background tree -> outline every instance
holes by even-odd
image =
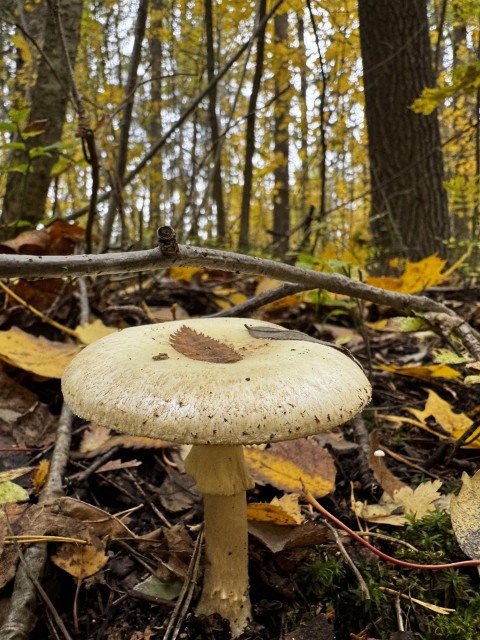
[[[414,113],[410,107],[425,87],[434,85],[428,21],[425,0],[406,0],[400,4],[389,0],[359,0],[360,33],[365,93],[365,112],[368,130],[368,143],[371,183],[371,204],[370,225],[374,239],[382,259],[391,256],[401,256],[416,260],[436,252],[443,256],[446,252],[445,242],[450,236],[446,193],[443,187],[443,163],[438,122],[435,112],[427,116]]]
[[[50,146],[60,141],[67,108],[69,80],[64,51],[54,12],[57,6],[53,3],[43,11],[44,20],[41,38],[38,43],[43,53],[39,60],[36,78],[28,106],[29,110],[28,122],[45,121],[45,130],[39,135],[25,140],[26,151],[20,150],[16,151],[11,161],[28,165],[28,170],[24,173],[15,171],[8,174],[3,204],[2,217],[3,226],[23,220],[34,223],[45,217],[47,195],[51,180],[51,170],[57,160],[58,154],[54,148],[47,153],[32,157],[33,148]],[[59,18],[63,26],[65,41],[71,65],[74,66],[80,34],[81,17],[83,4],[82,0],[66,0],[58,4]],[[39,55],[30,41],[28,47],[33,50],[35,56]],[[47,4],[47,0],[42,0],[42,4]],[[4,233],[11,233],[7,228]]]

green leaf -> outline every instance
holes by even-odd
[[[17,131],[17,127],[14,123],[8,122],[1,122],[0,125],[0,132],[13,132]]]
[[[0,149],[13,150],[17,149],[20,150],[25,150],[25,144],[22,142],[11,142],[0,145]]]
[[[17,124],[26,119],[30,112],[30,108],[25,106],[24,108],[18,109],[13,108],[9,110],[8,114],[12,122]]]
[[[170,581],[168,582],[160,580],[151,574],[151,576],[139,583],[133,589],[144,594],[163,599],[172,600],[178,596],[182,587],[182,581],[178,580]]]
[[[23,488],[16,484],[12,482],[5,482],[0,485],[0,504],[20,502],[29,500],[29,495],[27,491]]]

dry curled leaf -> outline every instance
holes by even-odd
[[[452,526],[459,545],[460,547],[469,558],[474,559],[480,558],[480,470],[473,477],[469,477],[465,472],[462,476],[462,487],[457,495],[452,495],[450,506],[450,511]]]
[[[243,356],[226,344],[220,341],[205,335],[185,326],[183,326],[176,332],[170,336],[170,342],[172,347],[178,352],[194,360],[216,363],[232,363],[242,360]]]

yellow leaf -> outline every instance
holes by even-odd
[[[469,252],[467,252],[450,268],[446,271],[442,272],[442,270],[446,264],[446,260],[440,259],[436,253],[418,262],[407,262],[404,273],[398,278],[388,277],[368,277],[367,284],[387,290],[403,293],[415,293],[427,287],[438,285],[445,278],[453,272],[468,256]]]
[[[65,571],[77,579],[82,579],[94,574],[102,568],[108,562],[108,557],[105,553],[105,547],[99,538],[93,537],[89,544],[83,545],[64,543],[59,544],[57,548],[57,553],[51,557],[52,562]]]
[[[37,493],[42,487],[45,483],[48,476],[50,465],[48,460],[44,459],[40,461],[38,466],[35,470],[32,476],[33,485]]]
[[[432,390],[428,390],[428,398],[424,409],[420,410],[412,408],[408,408],[409,412],[416,416],[425,429],[432,433],[426,422],[429,417],[433,417],[439,426],[449,434],[453,440],[458,440],[473,424],[472,420],[465,415],[453,412],[450,405]],[[480,448],[480,442],[477,439],[465,448]]]
[[[231,308],[232,306],[240,304],[246,301],[247,297],[243,294],[234,289],[224,288],[216,289],[213,292],[216,298],[215,301],[218,306],[222,309],[226,310]],[[232,303],[230,304],[227,300],[223,299],[226,298]]]
[[[269,312],[285,308],[292,308],[296,306],[300,300],[299,294],[293,294],[275,301],[263,307],[263,310]],[[258,282],[255,291],[255,296],[280,286],[281,282],[271,278],[261,277]]]
[[[435,364],[433,365],[410,365],[396,366],[382,365],[378,367],[379,369],[392,372],[401,375],[403,375],[428,381],[435,378],[441,378],[452,379],[461,378],[461,373],[445,364]]]
[[[77,346],[48,340],[42,337],[35,337],[13,326],[9,331],[0,332],[0,359],[14,366],[47,378],[61,378],[66,366],[82,348]]]
[[[115,327],[107,327],[99,318],[92,323],[76,326],[75,332],[77,336],[83,344],[88,345],[105,336],[118,331]]]
[[[29,47],[27,42],[23,36],[19,33],[12,35],[10,39],[12,43],[15,47],[21,51],[21,56],[24,62],[24,63],[28,64],[32,62],[32,55]]]
[[[246,448],[245,455],[247,465],[256,482],[264,484],[269,484],[284,491],[299,491],[302,487],[302,481],[308,491],[316,497],[322,497],[331,492],[334,486],[336,472],[333,460],[328,452],[312,440],[301,439],[292,441],[276,443],[263,451],[256,448]]]
[[[169,272],[171,277],[177,280],[181,280],[187,282],[189,282],[196,273],[203,271],[203,268],[187,267],[172,267]]]
[[[269,503],[249,503],[247,506],[247,515],[248,519],[263,522],[268,522],[279,525],[299,525],[304,521],[304,517],[302,516],[298,499],[298,495],[294,494],[285,494],[281,499],[275,498]]]
[[[413,513],[417,519],[421,519],[430,512],[435,510],[434,502],[442,497],[438,490],[443,483],[438,480],[425,482],[414,489],[407,486],[393,492],[393,498],[386,493],[383,494],[378,504],[365,504],[352,499],[352,505],[355,515],[369,522],[388,524],[396,526],[404,526],[408,521],[402,514]],[[399,509],[402,513],[398,513]]]

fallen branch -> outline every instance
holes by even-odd
[[[14,588],[10,601],[10,609],[8,615],[0,629],[0,637],[4,640],[28,640],[36,622],[37,595],[39,594],[43,601],[66,640],[71,640],[71,636],[47,595],[40,584],[48,556],[47,549],[47,542],[31,544],[20,556],[21,562],[16,572]],[[39,504],[63,496],[62,485],[70,447],[71,435],[71,428],[73,415],[65,403],[59,418],[56,443],[53,452],[48,479],[40,494]]]
[[[464,344],[474,356],[480,352],[480,344],[474,332],[467,322],[446,306],[425,296],[399,293],[385,290],[351,279],[343,275],[312,271],[269,260],[236,253],[204,248],[178,245],[178,253],[166,257],[159,248],[135,252],[95,255],[46,256],[0,255],[0,278],[28,278],[72,277],[86,275],[108,275],[128,272],[132,273],[178,266],[200,267],[258,276],[265,276],[285,282],[300,285],[306,290],[317,289],[325,289],[331,292],[369,301],[382,306],[387,306],[405,314],[415,311],[425,313],[432,312],[446,315],[456,319],[452,329],[459,337],[468,335],[468,344]]]

